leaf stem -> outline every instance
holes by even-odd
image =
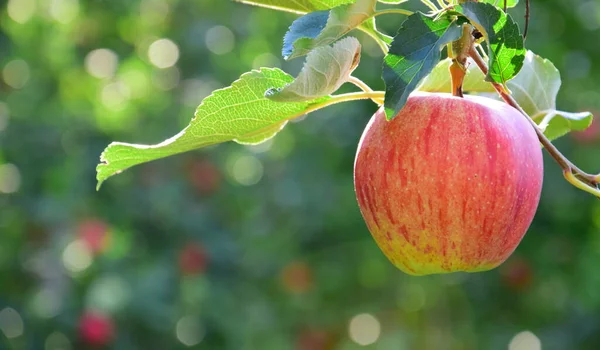
[[[384,55],[387,55],[389,51],[389,48],[387,43],[379,37],[378,38],[377,33],[381,35],[383,35],[382,33],[378,32],[374,32],[365,29],[360,26],[357,28],[362,31],[370,37],[375,41],[382,51]]]
[[[364,82],[360,79],[354,76],[350,76],[348,80],[351,83],[358,87],[362,90],[367,93],[373,93],[374,91]],[[376,104],[381,105],[382,105],[384,101],[383,99],[375,98],[371,98]]]
[[[600,198],[600,191],[597,186],[600,182],[600,175],[592,175],[583,171],[576,166],[557,149],[545,135],[535,122],[522,108],[518,103],[504,88],[501,84],[491,82],[498,93],[506,103],[515,108],[522,114],[523,114],[534,129],[539,140],[546,150],[555,160],[562,169],[566,180],[576,187],[594,195]],[[488,68],[486,63],[482,57],[475,48],[475,46],[472,46],[469,54],[485,76],[488,72]]]
[[[433,12],[437,12],[439,9],[435,6],[434,2],[433,4],[430,0],[421,0],[421,2],[431,9]]]
[[[463,84],[467,70],[467,61],[469,56],[469,52],[474,43],[474,38],[472,34],[473,28],[470,24],[462,24],[462,36],[457,40],[451,43],[448,48],[448,54],[452,59],[452,63],[449,69],[451,77],[452,95],[458,97],[463,97]]]
[[[373,14],[373,17],[386,14],[401,14],[409,16],[413,14],[414,14],[414,12],[407,10],[394,8],[390,8],[390,9],[381,10],[377,11]]]
[[[336,104],[340,103],[345,102],[368,99],[379,99],[383,100],[385,96],[385,92],[381,91],[372,91],[370,92],[356,92],[337,95],[333,95],[332,98],[326,101],[309,106],[305,111],[303,111],[302,115]]]
[[[596,196],[600,198],[600,191],[597,187],[593,187],[576,177],[577,176],[573,174],[573,172],[565,169],[564,171],[563,169],[563,174],[566,180],[574,186],[584,191]]]

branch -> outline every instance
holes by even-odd
[[[600,191],[597,186],[600,182],[600,175],[592,175],[583,171],[576,166],[559,151],[544,134],[538,126],[528,115],[511,95],[505,91],[504,87],[500,84],[492,82],[492,84],[498,93],[506,103],[513,107],[523,114],[534,129],[540,142],[548,152],[555,160],[562,169],[565,177],[568,182],[577,187],[600,198]],[[482,57],[475,48],[475,46],[472,46],[469,53],[470,56],[478,66],[485,76],[488,72],[488,68],[486,63]]]
[[[525,22],[525,26],[523,34],[523,40],[526,40],[528,32],[529,27],[530,15],[530,0],[526,0],[526,5]]]

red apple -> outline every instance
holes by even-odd
[[[300,294],[309,291],[313,283],[312,272],[309,266],[304,261],[294,261],[285,266],[281,271],[280,278],[282,285],[289,293]]]
[[[195,275],[200,274],[205,272],[207,265],[208,261],[208,257],[204,249],[201,245],[194,243],[189,243],[180,251],[179,256],[179,263],[180,271],[185,275]]]
[[[91,252],[95,254],[99,254],[107,248],[110,238],[110,233],[108,225],[104,222],[100,220],[96,219],[88,219],[79,223],[78,228],[78,235],[83,241]]]
[[[572,134],[573,137],[577,142],[585,144],[588,143],[594,143],[600,139],[600,124],[594,119],[590,127],[585,130],[580,132],[576,132]],[[594,115],[598,115],[596,112]]]
[[[199,160],[189,163],[188,178],[195,190],[201,195],[209,195],[215,192],[219,189],[221,182],[221,173],[218,167],[208,159]]]
[[[503,279],[507,286],[516,291],[523,291],[528,289],[531,285],[533,281],[533,271],[529,263],[525,259],[517,257],[513,257],[505,264],[501,267],[501,272]]]
[[[86,312],[81,318],[79,322],[79,332],[82,339],[86,344],[93,346],[104,346],[111,342],[114,336],[114,327],[111,319],[106,315],[94,312]]]
[[[322,330],[314,329],[307,329],[300,333],[297,339],[296,346],[296,350],[324,350],[333,348],[334,343],[334,339],[331,334],[326,331]]]
[[[360,209],[369,229],[378,245],[393,264],[408,274],[419,275],[460,271],[474,272],[492,269],[507,259],[516,248],[530,225],[538,205],[543,181],[543,165],[541,148],[533,128],[519,112],[506,104],[488,98],[469,96],[461,98],[446,94],[420,93],[413,94],[396,118],[387,122],[382,108],[372,117],[362,136],[355,161],[354,176],[355,188]]]

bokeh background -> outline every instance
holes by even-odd
[[[327,108],[292,124],[271,141],[253,148],[229,143],[139,166],[109,180],[98,193],[95,189],[95,167],[102,149],[112,140],[153,144],[173,135],[188,123],[196,107],[213,89],[227,86],[243,72],[263,66],[276,66],[296,75],[303,61],[284,62],[280,57],[281,37],[296,16],[221,0],[8,0],[0,9],[0,349],[263,349],[323,350],[328,349],[513,349],[600,349],[600,201],[568,185],[551,159],[547,158],[542,202],[530,231],[509,261],[491,272],[410,278],[394,268],[374,244],[359,213],[352,186],[353,159],[360,134],[376,107],[367,101]],[[564,84],[558,100],[560,109],[600,111],[600,4],[595,0],[533,0],[531,31],[526,46],[553,61],[562,72]],[[600,127],[556,141],[565,154],[588,171],[600,171]],[[383,87],[380,74],[381,53],[367,38],[357,75],[379,90]],[[403,18],[386,15],[379,26],[392,34]],[[523,5],[511,11],[522,21]]]

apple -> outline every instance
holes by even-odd
[[[188,276],[201,274],[205,272],[208,264],[208,256],[205,250],[202,245],[195,243],[188,243],[179,253],[179,267],[182,274]]]
[[[79,321],[79,331],[81,339],[87,344],[93,346],[102,346],[106,345],[112,341],[114,336],[114,326],[112,320],[107,316],[100,313],[88,311],[89,312],[85,312]]]
[[[201,195],[206,196],[217,192],[221,184],[221,173],[218,167],[214,163],[207,159],[203,159],[192,162],[188,166],[188,179],[195,190]]]
[[[79,236],[93,254],[98,254],[104,251],[108,247],[110,239],[110,230],[108,225],[102,220],[92,218],[81,221],[78,226],[77,231]]]
[[[590,127],[583,131],[577,132],[572,134],[572,137],[579,143],[585,144],[597,142],[600,138],[600,124],[594,119]],[[594,115],[598,115],[596,112]]]
[[[387,121],[383,109],[378,110],[368,124],[360,140],[354,166],[354,184],[360,210],[375,241],[390,261],[401,270],[412,275],[422,275],[462,271],[471,272],[490,270],[505,261],[517,247],[531,223],[539,202],[543,179],[542,151],[533,128],[517,110],[504,103],[487,98],[474,96],[455,97],[448,94],[416,92],[412,94],[399,114],[391,121]]]
[[[296,350],[324,350],[333,348],[335,344],[335,339],[331,334],[326,331],[313,328],[315,329],[308,329],[301,332],[298,337],[296,343]]]
[[[533,270],[527,260],[519,257],[513,257],[503,265],[500,272],[506,285],[512,289],[519,292],[527,290],[532,285],[533,279]]]
[[[309,266],[304,261],[293,261],[287,265],[281,270],[280,277],[281,283],[285,290],[293,294],[301,294],[309,291],[313,284],[313,275]]]

